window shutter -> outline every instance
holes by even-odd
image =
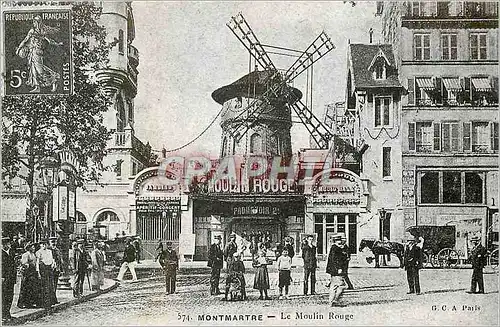
[[[452,151],[454,152],[458,152],[459,146],[459,128],[458,123],[452,123],[451,126],[451,143]]]
[[[436,151],[440,151],[441,149],[441,124],[439,123],[433,123],[434,129],[434,143],[433,150]]]
[[[499,86],[498,81],[498,77],[494,76],[493,76],[491,80],[491,82],[493,90],[494,100],[495,98],[495,103],[498,103]]]
[[[383,99],[379,98],[375,98],[374,104],[375,106],[374,114],[375,112],[374,122],[374,126],[377,127],[381,125],[381,109],[384,110],[380,107],[383,105]]]
[[[408,141],[409,151],[415,151],[415,122],[409,122],[408,125]]]
[[[490,130],[491,144],[491,149],[494,151],[498,151],[499,149],[499,124],[496,122],[490,122],[490,126],[491,132]]]
[[[408,105],[414,105],[415,103],[415,83],[414,78],[409,78],[408,81]]]
[[[443,103],[443,94],[442,79],[439,77],[438,76],[435,80],[436,94],[437,92],[436,99],[436,103],[440,105],[444,104]]]
[[[472,98],[471,81],[469,77],[465,77],[464,80],[464,86],[466,102],[468,102],[470,103]]]
[[[464,122],[463,125],[463,151],[471,151],[471,123],[469,122]]]
[[[415,138],[416,150],[417,152],[421,151],[422,143],[422,124],[418,124],[420,125],[416,125]]]
[[[448,123],[442,123],[442,151],[445,152],[450,152],[450,124]]]

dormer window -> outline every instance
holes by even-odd
[[[385,64],[384,62],[380,62],[375,66],[374,75],[374,79],[377,80],[382,80],[386,79],[386,69]]]

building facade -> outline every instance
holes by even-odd
[[[456,225],[456,247],[466,253],[467,239],[472,235],[481,235],[483,243],[498,241],[498,230],[492,230],[492,219],[498,219],[498,31],[498,2],[435,1],[431,2],[383,2],[378,7],[382,18],[384,39],[393,45],[400,80],[408,93],[402,98],[401,113],[401,139],[402,181],[401,196],[404,215],[404,227],[419,225]]]
[[[129,195],[130,185],[138,173],[149,165],[151,149],[150,144],[145,144],[134,135],[134,101],[137,91],[137,80],[139,60],[139,52],[132,44],[135,37],[135,31],[134,20],[131,3],[119,2],[103,2],[100,23],[106,28],[107,36],[107,42],[114,44],[109,53],[109,65],[107,69],[96,72],[96,79],[105,86],[105,91],[112,101],[111,105],[104,119],[104,124],[113,132],[107,148],[107,154],[103,161],[103,166],[111,168],[103,172],[98,184],[87,184],[84,189],[79,189],[77,196],[77,210],[76,235],[85,235],[91,230],[106,238],[114,238],[117,233],[131,233],[131,208],[129,202]]]

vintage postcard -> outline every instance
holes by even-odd
[[[213,1],[5,1],[1,3],[2,139],[1,229],[2,233],[2,325],[141,326],[255,326],[468,325],[499,326],[498,260],[499,147],[498,72],[498,1]]]

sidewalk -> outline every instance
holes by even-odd
[[[109,279],[104,279],[104,284],[101,288],[101,291],[90,291],[87,279],[85,282],[83,296],[79,298],[74,298],[72,290],[60,289],[57,290],[57,300],[60,302],[48,310],[43,308],[29,309],[21,309],[17,307],[17,303],[19,295],[21,281],[19,277],[14,290],[14,300],[11,309],[12,321],[3,324],[8,325],[17,325],[25,323],[27,321],[37,319],[53,312],[57,312],[75,304],[83,302],[96,297],[104,293],[106,293],[116,288],[119,284],[117,281]]]

